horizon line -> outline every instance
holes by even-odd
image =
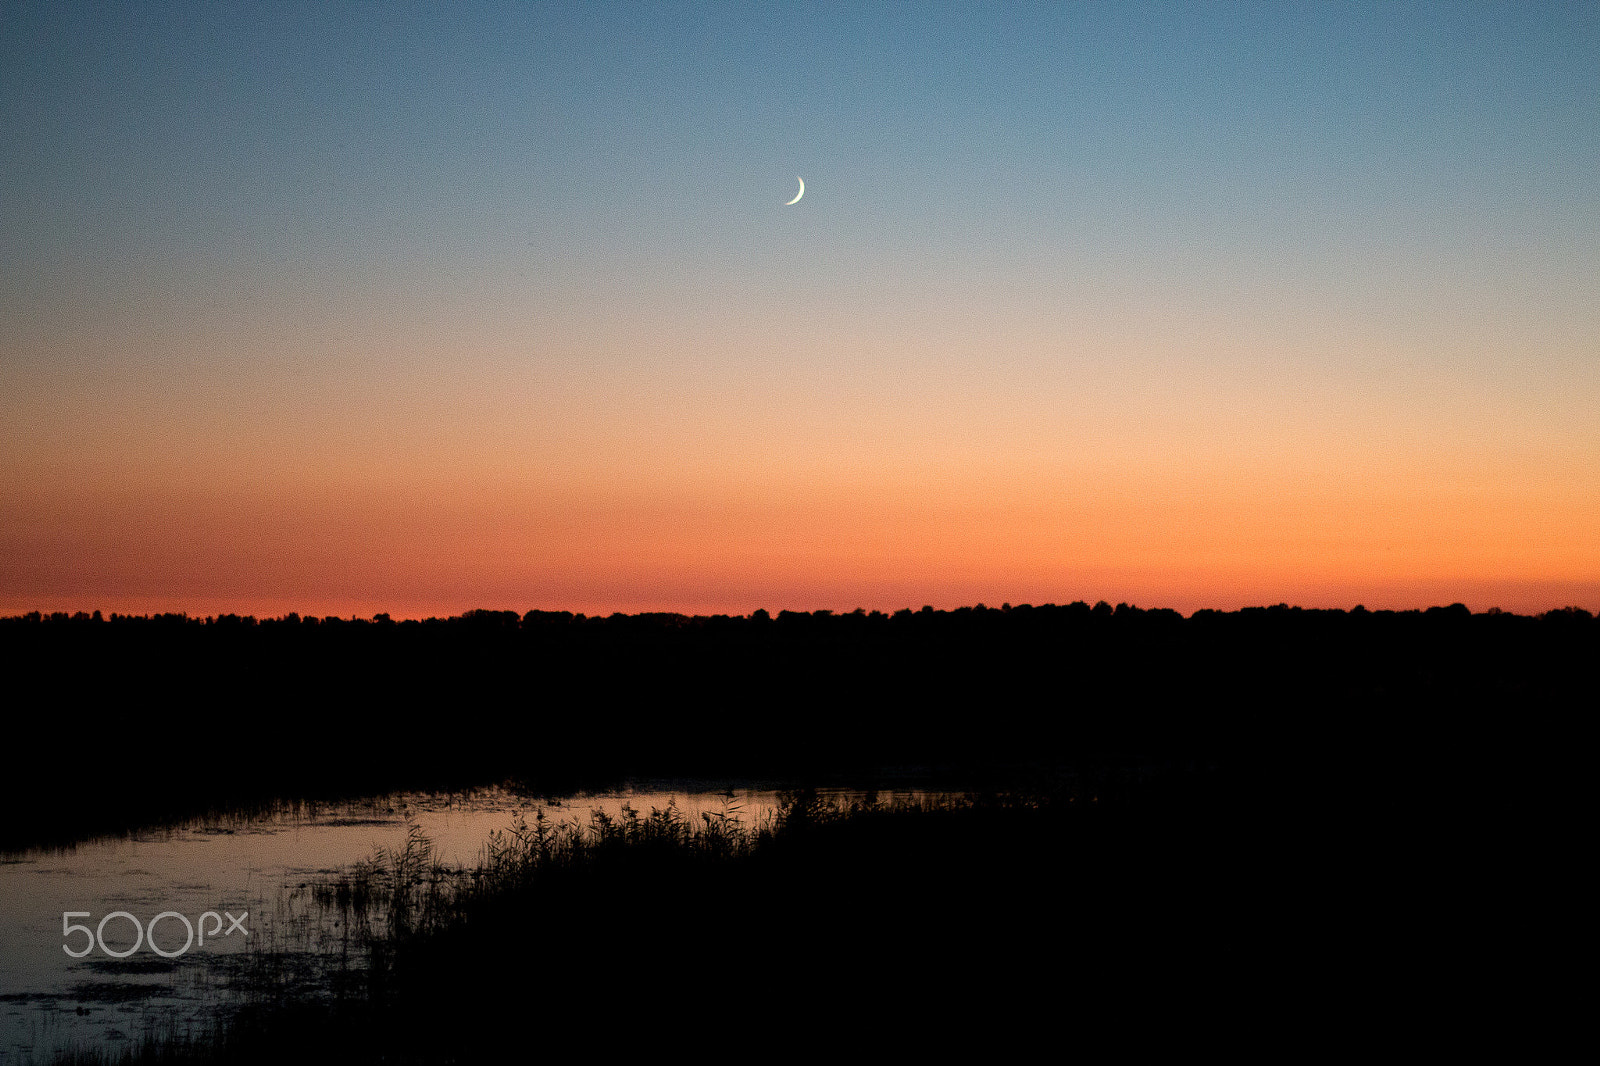
[[[1350,607],[1309,607],[1284,601],[1274,604],[1252,604],[1230,609],[1203,607],[1186,614],[1171,607],[1143,607],[1123,601],[1113,605],[1102,599],[1092,605],[1081,599],[1062,603],[986,605],[982,602],[950,608],[904,607],[888,610],[859,607],[847,612],[824,608],[805,610],[755,608],[747,614],[716,612],[707,614],[665,610],[599,613],[556,609],[471,608],[456,614],[393,618],[389,612],[377,612],[370,616],[319,615],[292,611],[277,615],[260,615],[229,612],[202,615],[179,611],[156,611],[143,614],[95,611],[32,611],[0,615],[0,623],[88,623],[180,621],[196,624],[385,624],[466,622],[498,618],[503,625],[514,616],[519,625],[530,620],[585,622],[641,618],[675,618],[690,621],[780,621],[784,616],[841,619],[854,617],[891,619],[911,615],[945,615],[1043,610],[1085,610],[1094,615],[1163,614],[1189,620],[1201,615],[1234,615],[1250,612],[1268,612],[1361,615],[1419,615],[1444,612],[1475,617],[1492,616],[1542,618],[1547,615],[1596,617],[1596,613],[1575,604],[1524,614],[1495,607],[1473,612],[1462,602],[1405,608],[1368,608],[1360,602]]]

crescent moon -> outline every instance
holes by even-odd
[[[799,191],[793,200],[787,202],[784,206],[789,206],[798,202],[804,194],[805,188],[803,178],[796,178],[799,182]]]

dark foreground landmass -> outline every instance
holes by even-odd
[[[481,611],[427,622],[376,620],[56,616],[0,619],[5,771],[0,777],[0,851],[280,801],[518,781],[547,794],[639,777],[766,778],[800,782],[859,781],[909,766],[962,787],[1003,787],[1087,772],[1138,778],[1166,768],[1208,768],[1265,789],[1324,791],[1331,781],[1354,797],[1429,779],[1433,766],[1465,767],[1491,749],[1499,771],[1547,758],[1575,721],[1593,714],[1600,621],[1575,608],[1532,617],[1451,607],[1399,613],[1277,607],[1183,617],[1175,612],[1077,603],[1061,606],[705,617]]]
[[[605,1060],[622,1055],[787,1058],[980,1054],[1005,1061],[1090,1050],[1103,1040],[1125,1048],[1212,1041],[1201,1034],[1222,1032],[1229,1047],[1249,1043],[1267,1018],[1280,1025],[1310,990],[1288,974],[1345,965],[1340,939],[1362,902],[1352,896],[1337,913],[1323,907],[1329,876],[1307,883],[1300,857],[1326,843],[1303,827],[1291,838],[1274,809],[1206,774],[1175,772],[1114,795],[1084,789],[839,810],[796,795],[774,825],[757,830],[713,818],[688,826],[670,809],[570,830],[533,825],[505,839],[473,877],[432,878],[423,847],[321,887],[351,925],[382,916],[372,964],[354,967],[332,997],[314,998],[264,964],[250,1005],[217,1030],[187,1039],[152,1040],[128,1052],[88,1051],[63,1062],[508,1062],[562,1049]],[[1371,1019],[1387,1011],[1368,987],[1363,1012]]]
[[[321,888],[352,929],[376,913],[371,959],[314,988],[270,956],[238,976],[245,1006],[121,1054],[90,1048],[76,1062],[503,1062],[539,1053],[906,1057],[928,1050],[1011,1060],[1047,1048],[1257,1047],[1270,1026],[1293,1031],[1295,1048],[1415,1017],[1417,991],[1452,973],[1474,974],[1496,946],[1528,939],[1511,886],[1546,877],[1535,828],[1574,805],[1526,802],[1529,784],[1568,775],[1587,751],[1600,623],[1577,609],[1527,617],[1453,607],[1406,613],[1277,609],[1195,614],[1077,605],[944,612],[696,618],[489,612],[426,622],[61,617],[0,620],[0,661],[18,696],[7,702],[0,848],[59,841],[271,802],[515,781],[546,793],[659,775],[863,783],[910,769],[971,793],[968,800],[832,811],[801,790],[767,831],[659,815],[591,825],[586,835],[517,834],[474,876],[433,876],[422,851]]]

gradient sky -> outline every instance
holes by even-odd
[[[0,5],[0,614],[34,609],[427,615],[478,607],[691,612],[1120,600],[1184,610],[1282,601],[1322,606],[1600,607],[1600,4],[863,4]]]

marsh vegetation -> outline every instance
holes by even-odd
[[[237,619],[0,619],[0,646],[14,672],[62,675],[89,661],[71,760],[59,760],[62,723],[32,708],[8,708],[14,753],[44,753],[7,778],[2,847],[77,839],[217,810],[503,781],[541,795],[638,776],[778,776],[808,784],[914,766],[973,792],[965,799],[830,804],[799,790],[771,820],[643,808],[578,824],[534,817],[507,827],[475,864],[442,863],[424,833],[306,890],[300,901],[336,926],[349,950],[315,973],[283,953],[261,952],[225,981],[235,1001],[209,1029],[152,1036],[131,1060],[479,1062],[524,1055],[550,1032],[578,1033],[595,1053],[843,1038],[853,1023],[877,1032],[953,1033],[979,1018],[995,1039],[1039,1035],[1042,1025],[1093,1024],[1104,1006],[1265,1003],[1338,945],[1404,918],[1394,902],[1442,864],[1447,832],[1469,808],[1491,832],[1510,823],[1492,783],[1561,754],[1553,740],[1590,704],[1600,622],[1578,609],[1526,617],[1454,607],[1415,612],[1260,610],[1193,614],[1077,604],[952,611],[693,618],[490,612],[418,623]],[[142,684],[167,694],[169,709],[135,718],[122,696]]]
[[[255,956],[239,974],[249,990],[212,1030],[149,1040],[118,1058],[101,1049],[64,1057],[60,1062],[280,1062],[287,1058],[364,1062],[502,1062],[552,1032],[577,1033],[597,1053],[745,1046],[849,1037],[849,1027],[869,1021],[873,1032],[949,1033],[980,1020],[1003,1045],[1048,1029],[1071,994],[1083,1008],[1115,989],[1192,979],[1259,954],[1272,919],[1263,904],[1274,885],[1255,880],[1284,855],[1265,861],[1263,821],[1216,779],[1185,776],[1109,791],[1070,789],[1047,795],[1004,794],[883,802],[869,796],[841,805],[805,792],[791,794],[771,817],[749,822],[735,805],[690,820],[673,806],[565,821],[539,814],[514,820],[467,869],[441,863],[422,833],[306,890],[351,939],[347,966],[313,996],[271,955]]]

